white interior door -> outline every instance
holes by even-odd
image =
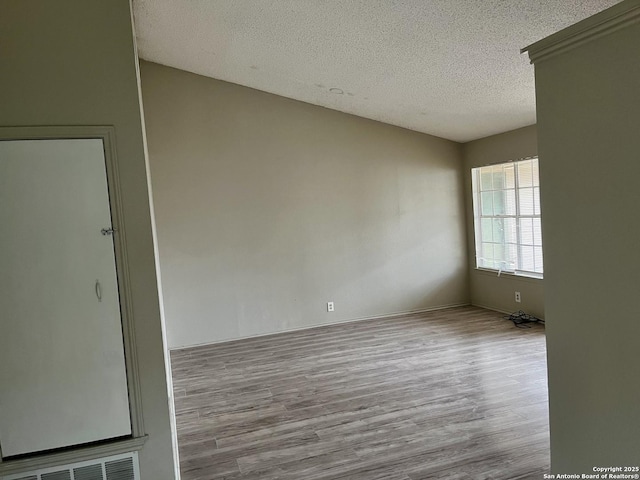
[[[101,229],[112,227],[102,139],[0,141],[0,448],[4,457],[86,443],[131,434],[131,429],[118,290],[115,266],[113,236],[101,234]]]

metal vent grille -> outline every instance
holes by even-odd
[[[100,463],[95,465],[88,465],[83,467],[73,468],[74,476],[74,480],[104,480],[102,465]]]
[[[137,452],[132,452],[73,464],[43,469],[37,471],[6,476],[0,476],[0,480],[140,480]]]
[[[134,480],[134,467],[132,458],[125,458],[125,459],[114,461],[109,462],[105,462],[106,480]]]
[[[41,480],[71,480],[71,473],[68,469],[63,471],[58,471],[49,473],[45,473],[41,475]]]

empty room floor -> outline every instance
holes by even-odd
[[[172,360],[181,472],[183,480],[225,479],[229,480],[278,479],[313,480],[345,479],[380,480],[413,480],[442,478],[503,479],[538,479],[549,471],[549,445],[545,343],[544,327],[517,328],[500,313],[475,307],[462,307],[426,313],[349,323],[173,351]]]

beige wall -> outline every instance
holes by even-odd
[[[0,77],[0,126],[61,125],[114,125],[116,132],[125,226],[130,265],[130,272],[141,384],[144,421],[149,438],[140,455],[142,478],[158,480],[174,478],[174,467],[161,321],[156,280],[147,180],[136,67],[129,3],[125,0],[62,0],[55,2],[47,0],[4,0],[0,17],[0,63],[2,70]]]
[[[536,61],[536,72],[543,228],[545,245],[545,277],[552,469],[557,473],[592,473],[593,466],[637,466],[640,459],[640,384],[638,380],[640,325],[638,290],[640,286],[640,225],[638,221],[640,166],[640,63],[638,57],[640,25],[636,23],[595,38],[570,51]],[[639,5],[636,1],[619,4],[616,10]]]
[[[459,144],[349,115],[145,62],[140,67],[157,221],[168,336],[171,347],[199,344],[379,315],[468,303],[468,287],[460,148]],[[336,312],[327,314],[326,301],[335,301]]]
[[[539,318],[544,318],[544,301],[543,280],[503,273],[499,276],[493,272],[476,269],[471,176],[471,168],[506,162],[538,155],[536,125],[530,126],[470,142],[463,145],[465,192],[465,200],[467,216],[467,240],[470,276],[470,292],[472,304],[489,308],[504,312],[511,312],[522,310]],[[515,291],[521,292],[521,303],[515,302]]]

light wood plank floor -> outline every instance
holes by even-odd
[[[454,479],[539,479],[549,471],[549,452],[546,368],[544,328],[517,329],[499,313],[474,307],[464,307],[414,315],[336,325],[283,334],[173,351],[172,358],[181,468],[183,480],[225,479],[230,480],[321,480],[338,479],[387,480]]]

